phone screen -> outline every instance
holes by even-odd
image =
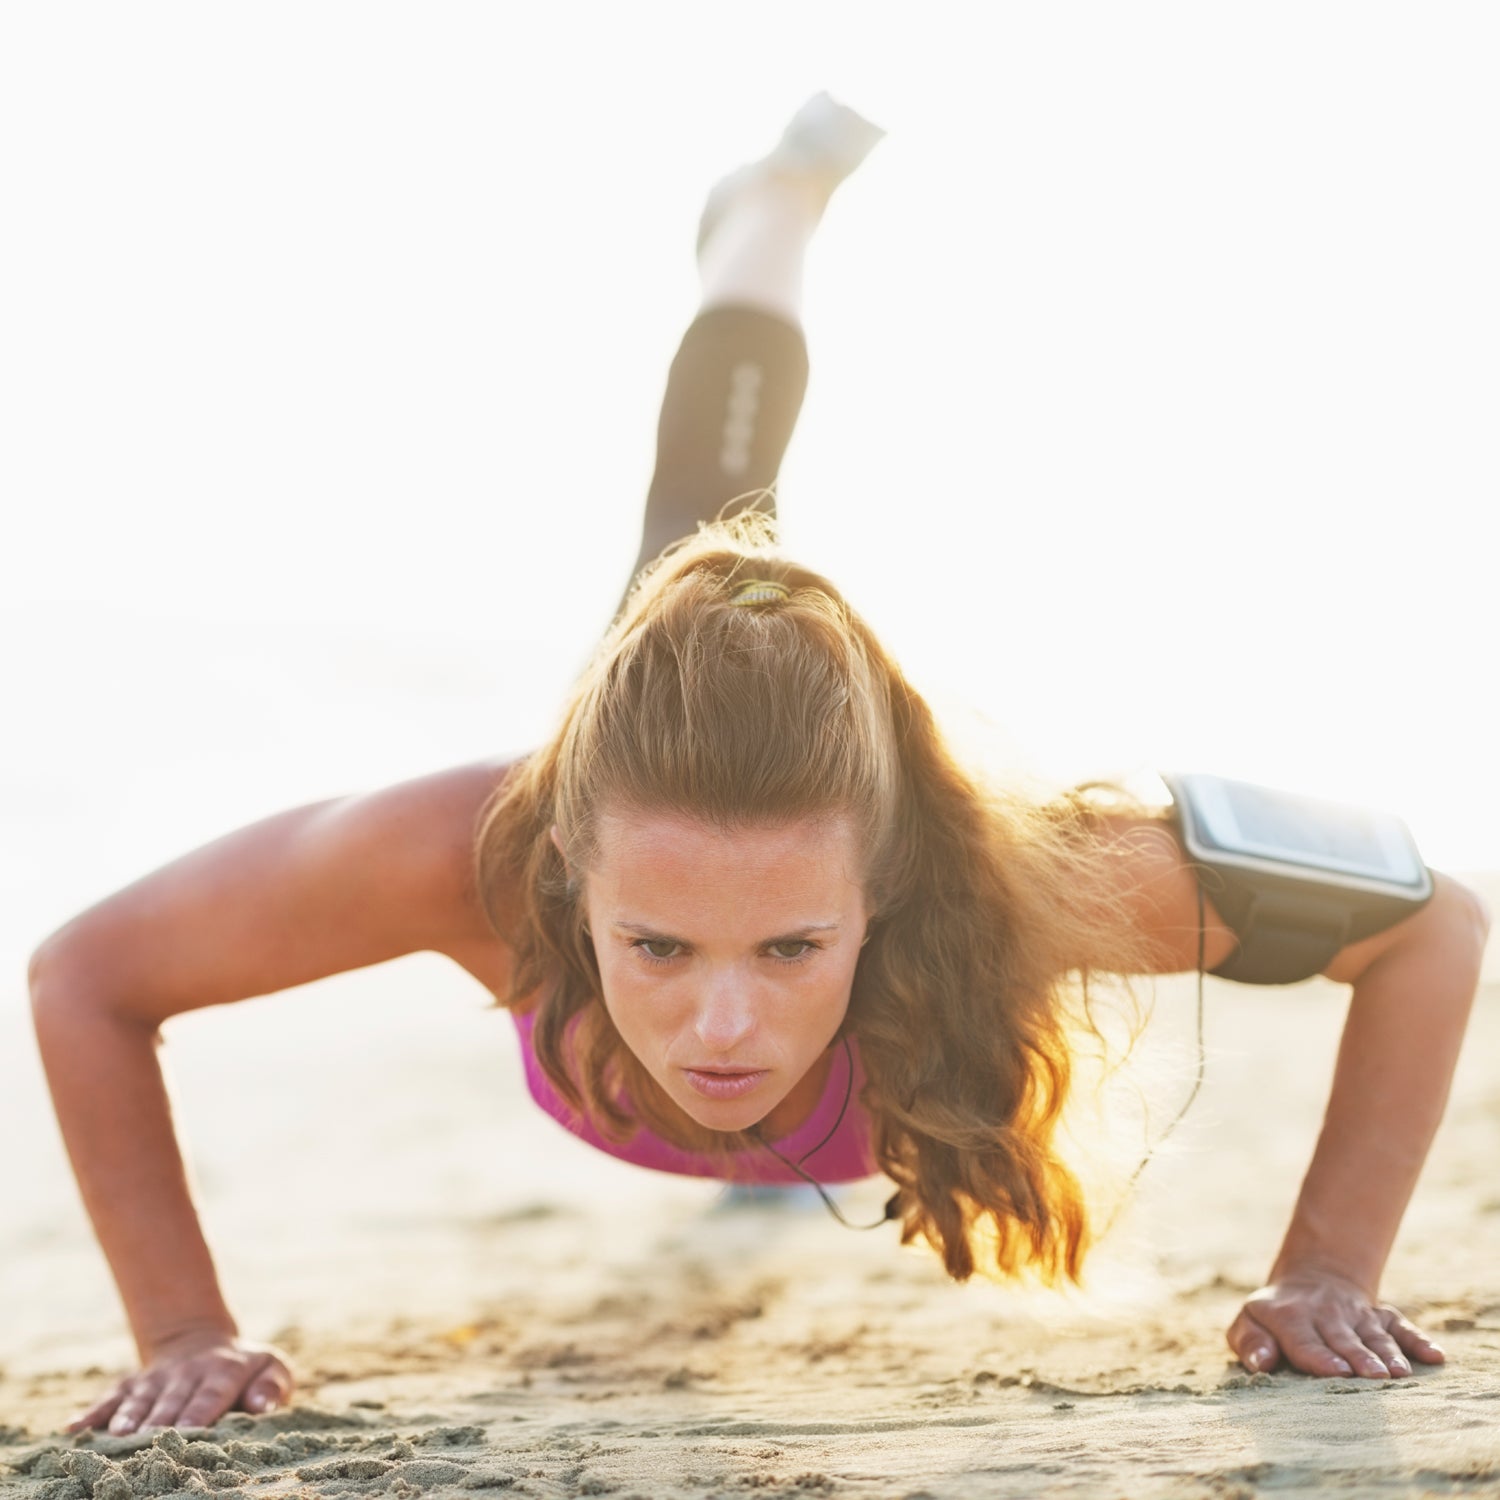
[[[1194,808],[1207,838],[1227,852],[1239,852],[1412,885],[1423,883],[1423,869],[1402,823],[1389,815],[1217,777],[1199,776],[1182,779],[1191,783]]]

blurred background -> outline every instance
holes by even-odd
[[[84,904],[184,849],[273,810],[537,743],[607,619],[634,554],[666,369],[696,304],[693,240],[704,193],[721,174],[768,149],[804,97],[826,87],[891,132],[833,202],[808,270],[811,388],[780,487],[788,548],[837,577],[966,740],[995,761],[1056,778],[1202,768],[1402,812],[1434,865],[1500,869],[1493,763],[1500,209],[1494,186],[1500,12],[1480,4],[1040,5],[788,3],[299,4],[9,4],[0,11],[0,482],[4,575],[0,608],[0,1029],[7,1040],[0,1083],[32,1128],[50,1116],[25,1036],[23,958],[42,935]],[[422,957],[235,1014],[171,1024],[208,1212],[231,1215],[228,1184],[254,1172],[279,1203],[303,1180],[311,1203],[378,1142],[363,1213],[376,1215],[399,1171],[406,1213],[491,1191],[492,1143],[449,1178],[411,1154],[464,1131],[515,1050],[460,975]],[[94,1330],[110,1296],[55,1143],[42,1137],[9,1167],[16,1228],[8,1306],[28,1307],[53,1359],[61,1314],[41,1296],[68,1252],[72,1317]],[[508,1164],[512,1196],[555,1184],[565,1139],[550,1130],[548,1152]],[[327,1105],[317,1148],[297,1170],[303,1120]]]
[[[727,169],[766,150],[803,97],[826,86],[891,132],[835,200],[809,266],[810,392],[781,486],[788,546],[838,577],[940,704],[1027,767],[1066,777],[1162,765],[1214,770],[1402,811],[1434,864],[1500,865],[1500,826],[1490,789],[1500,327],[1500,206],[1491,188],[1500,104],[1492,85],[1500,18],[1481,6],[934,6],[641,4],[545,6],[9,6],[0,19],[0,186],[7,218],[0,367],[5,735],[0,777],[3,972],[68,912],[185,847],[276,808],[535,743],[604,623],[632,558],[666,368],[697,298],[692,243],[704,191]]]

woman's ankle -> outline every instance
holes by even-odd
[[[804,254],[835,191],[885,134],[881,129],[825,93],[813,96],[794,114],[777,145],[767,155],[726,176],[710,192],[699,224],[698,255],[704,307],[735,303],[765,308],[800,326]]]
[[[808,179],[779,174],[764,176],[737,189],[699,249],[699,269],[703,306],[748,305],[771,311],[800,326],[804,262],[808,246],[818,226],[831,193]]]

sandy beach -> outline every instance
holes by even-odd
[[[645,1173],[591,1153],[534,1110],[524,1095],[511,1025],[462,974],[425,955],[238,1007],[177,1018],[165,1031],[177,1113],[226,1291],[247,1336],[280,1344],[302,1379],[292,1408],[258,1419],[235,1413],[212,1430],[66,1438],[59,1428],[124,1370],[132,1355],[114,1293],[67,1174],[22,1009],[6,1013],[0,1096],[10,1152],[0,1268],[0,1495],[52,1500],[233,1490],[270,1495],[444,1494],[483,1488],[535,1496],[1197,1496],[1500,1494],[1500,1073],[1500,988],[1493,955],[1448,1113],[1389,1267],[1383,1292],[1445,1346],[1450,1363],[1390,1382],[1247,1374],[1230,1360],[1221,1333],[1272,1257],[1318,1125],[1346,993],[1321,981],[1277,991],[1208,983],[1206,1086],[1091,1263],[1087,1290],[1067,1296],[946,1279],[929,1253],[897,1247],[894,1232],[848,1233],[815,1204],[725,1205],[716,1185]],[[1194,1069],[1192,981],[1162,980],[1140,1063],[1168,1100],[1182,1095]],[[884,1192],[873,1182],[843,1194],[851,1218],[877,1216]]]
[[[643,1172],[587,1149],[531,1104],[511,1022],[463,972],[428,954],[167,1023],[163,1056],[205,1231],[242,1335],[283,1349],[300,1381],[287,1410],[120,1439],[62,1429],[135,1368],[135,1347],[62,1149],[25,1004],[24,955],[70,915],[189,848],[278,811],[541,745],[627,581],[655,459],[662,395],[697,301],[695,245],[710,187],[771,148],[803,99],[826,88],[890,133],[829,206],[806,266],[807,402],[776,485],[789,554],[837,581],[976,766],[1055,785],[1175,766],[1400,812],[1433,865],[1473,876],[1500,913],[1500,815],[1485,789],[1493,774],[1500,202],[1494,192],[1496,6],[996,6],[475,4],[0,6],[0,102],[8,287],[0,344],[5,519],[0,820],[0,1500],[126,1500],[135,1496],[587,1496],[673,1500],[1500,1496],[1500,938],[1495,939],[1449,1106],[1381,1286],[1449,1358],[1393,1382],[1243,1371],[1223,1332],[1272,1264],[1318,1134],[1349,992],[1320,980],[1280,990],[1207,982],[1205,1084],[1069,1292],[948,1280],[930,1250],[843,1228],[807,1195],[728,1201],[718,1184]],[[1118,1187],[1191,1090],[1197,1065],[1193,977],[1157,982],[1153,1021],[1078,1164]],[[878,1217],[889,1188],[877,1180],[838,1193],[855,1223]]]

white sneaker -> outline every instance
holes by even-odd
[[[857,168],[886,132],[847,106],[836,101],[825,91],[808,99],[792,117],[776,147],[765,156],[728,174],[710,190],[700,221],[696,246],[700,257],[704,246],[736,192],[757,178],[782,172],[821,178],[830,196],[836,187]]]

